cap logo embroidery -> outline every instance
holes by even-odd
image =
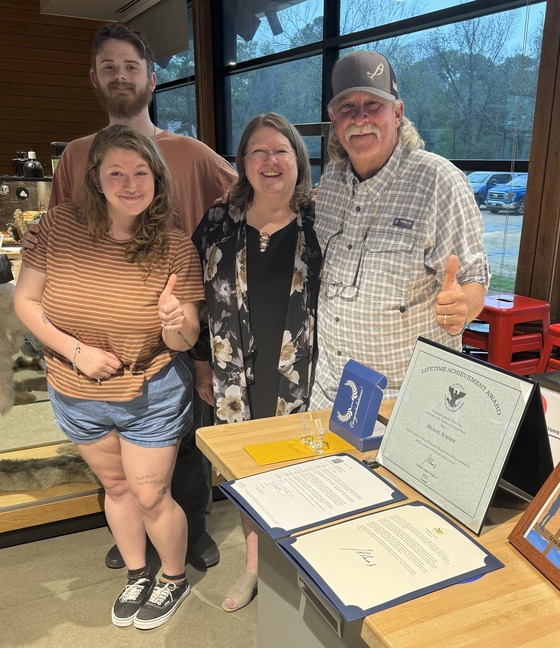
[[[383,74],[384,70],[384,65],[385,64],[381,63],[377,66],[376,71],[372,73],[368,71],[366,74],[369,78],[373,80],[375,76],[378,76]]]

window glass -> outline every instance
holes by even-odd
[[[320,161],[322,157],[321,144],[321,136],[304,136],[303,139],[306,145],[308,153],[310,158],[313,158],[319,161],[317,164],[311,163],[312,184],[316,185],[319,183],[321,172],[321,165]]]
[[[229,144],[226,154],[234,155],[243,130],[252,117],[257,114],[273,111],[282,115],[294,124],[300,123],[321,122],[321,57],[313,57],[302,60],[289,62],[247,72],[240,73],[227,77],[226,92],[230,93],[232,110],[231,119],[231,131],[228,138]],[[310,155],[320,157],[320,138],[308,138],[310,142]]]
[[[402,20],[453,6],[459,4],[458,0],[424,0],[420,1],[386,0],[375,0],[375,11],[372,11],[372,0],[340,0],[340,34],[347,34],[396,22]]]
[[[530,8],[536,18],[527,33],[526,51],[523,56],[525,8],[479,18],[341,51],[341,56],[353,49],[367,48],[377,49],[387,56],[395,70],[407,117],[415,123],[429,150],[451,159],[529,159],[542,34],[544,3]]]
[[[391,24],[403,20],[412,18],[459,5],[469,5],[468,0],[348,0],[340,0],[340,31],[342,35],[355,33],[364,30]],[[372,4],[375,1],[375,11],[372,11]],[[533,6],[531,12],[535,11]]]
[[[154,100],[157,117],[157,126],[174,133],[190,136],[196,138],[197,133],[196,102],[195,88],[194,84],[186,85],[156,92],[154,96]]]
[[[311,168],[312,184],[315,186],[317,186],[319,182],[321,175],[321,166],[318,164],[311,164]]]
[[[530,6],[389,39],[359,47],[377,49],[385,54],[395,69],[406,116],[414,122],[426,144],[426,149],[450,159],[529,160],[544,16],[545,2]],[[498,173],[490,168],[472,172],[468,176],[484,222],[484,243],[488,253],[493,274],[489,292],[513,292],[515,281],[524,210],[527,174],[511,173]],[[355,13],[354,3],[343,0],[342,5]],[[423,3],[432,9],[440,2]],[[341,15],[341,21],[349,19],[349,15]],[[389,20],[383,16],[376,24]],[[350,48],[341,52],[341,56],[355,48]]]
[[[158,84],[170,82],[189,77],[194,75],[194,44],[192,26],[192,10],[190,6],[188,8],[188,46],[186,50],[164,59],[160,59],[155,62],[155,70]]]
[[[166,59],[161,60],[156,62],[154,70],[156,74],[158,84],[166,83],[194,75],[194,55],[192,49],[190,49]]]
[[[222,0],[222,8],[224,39],[224,64],[229,65],[280,52],[319,41],[323,38],[323,0],[292,0],[288,2],[279,2],[272,0]]]

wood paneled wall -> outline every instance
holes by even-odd
[[[45,168],[45,173],[50,175],[51,165],[50,141],[68,141],[96,131],[107,123],[106,114],[97,102],[89,77],[92,37],[103,23],[96,21],[39,14],[39,0],[0,0],[0,174],[13,174],[12,159],[17,151],[34,149]]]

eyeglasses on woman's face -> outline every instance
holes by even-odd
[[[260,163],[265,162],[268,158],[270,156],[280,162],[285,162],[291,159],[295,154],[294,150],[280,149],[272,150],[254,149],[244,154],[252,161]]]

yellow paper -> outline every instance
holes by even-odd
[[[326,432],[324,438],[323,445],[324,451],[323,455],[316,455],[310,447],[303,443],[298,439],[289,439],[280,441],[246,445],[243,447],[259,465],[264,465],[297,459],[314,457],[343,452],[355,449],[353,446],[332,432]]]

